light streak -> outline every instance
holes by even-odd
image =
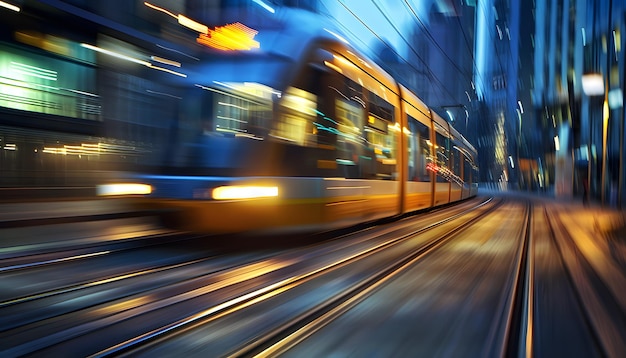
[[[270,6],[261,0],[253,0],[253,2],[264,8],[264,9],[273,14],[274,12],[275,14],[275,9]]]
[[[7,3],[3,1],[0,1],[0,7],[4,7],[4,8],[12,10],[16,12],[20,12],[21,11],[20,7]]]

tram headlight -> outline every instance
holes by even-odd
[[[137,183],[116,183],[112,184],[103,184],[97,186],[97,196],[108,196],[131,195],[146,195],[152,193],[152,188],[150,185]]]
[[[212,189],[212,199],[217,200],[250,199],[259,198],[278,197],[278,187],[274,186],[253,186],[235,185],[233,186],[223,186]]]

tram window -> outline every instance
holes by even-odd
[[[394,107],[388,102],[382,98],[370,92],[369,99],[368,97],[369,103],[369,112],[378,117],[386,120],[393,124],[394,120]]]
[[[436,145],[435,149],[436,155],[435,161],[436,161],[435,169],[437,176],[437,182],[450,182],[450,169],[449,164],[450,160],[449,143],[449,138],[438,132],[436,134]]]
[[[396,179],[396,158],[397,138],[399,129],[394,123],[394,107],[386,101],[372,93],[369,93],[368,104],[369,113],[365,132],[368,145],[374,152],[376,163],[376,177],[380,179]]]
[[[409,122],[410,135],[408,139],[409,145],[408,161],[409,171],[409,181],[420,181],[425,182],[430,181],[430,176],[427,167],[428,163],[432,162],[429,129],[426,125],[416,120],[412,116],[408,116]]]
[[[272,131],[272,135],[277,138],[288,141],[301,146],[310,146],[318,142],[313,137],[315,133],[314,124],[317,117],[317,96],[310,92],[294,87],[290,87],[283,93],[279,102],[280,108],[279,118]]]
[[[452,169],[454,177],[458,180],[461,179],[461,173],[462,175],[461,169],[462,161],[464,156],[459,147],[455,145],[454,144],[454,148],[452,161]]]
[[[262,137],[271,116],[271,103],[268,101],[250,99],[243,96],[224,93],[215,93],[213,96],[214,119],[211,128],[205,128],[205,132],[208,130],[217,132],[234,134],[241,133],[248,135]]]

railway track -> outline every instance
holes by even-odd
[[[75,315],[74,324],[66,329],[56,330],[53,334],[45,333],[47,329],[41,327],[55,326],[55,319],[61,319],[61,317],[48,317],[46,322],[32,322],[19,327],[9,326],[0,333],[4,337],[19,336],[33,325],[37,326],[37,336],[45,338],[35,339],[24,339],[23,344],[18,344],[8,348],[7,352],[9,355],[34,353],[51,346],[57,346],[60,341],[84,336],[85,332],[98,329],[98,327],[107,326],[119,318],[143,315],[147,311],[160,309],[178,300],[186,301],[193,297],[206,295],[221,288],[226,281],[230,282],[230,286],[242,285],[251,279],[250,272],[256,272],[258,277],[278,269],[274,268],[270,270],[258,269],[269,263],[272,258],[221,269],[207,270],[204,275],[179,281],[177,285],[169,286],[163,289],[171,292],[178,291],[178,293],[171,296],[166,301],[156,301],[135,307],[123,309],[116,313],[110,312],[101,320],[93,320],[93,312],[101,308],[98,304],[90,303],[96,309],[89,311],[92,315],[89,320],[84,318],[88,313],[84,312],[84,307],[72,312],[64,312],[62,318],[70,319]],[[162,267],[101,279],[96,282],[88,282],[39,293],[6,300],[2,304],[7,307],[18,307],[25,304],[35,305],[37,301],[49,299],[56,296],[64,297],[71,293],[80,295],[82,290],[89,289],[101,284],[105,287],[117,281],[119,282],[127,278],[171,270],[171,266]],[[355,260],[359,257],[370,255],[374,252],[379,251],[392,244],[388,242],[379,247],[370,249],[342,262],[330,266],[334,267]],[[300,262],[307,256],[312,256],[309,251],[300,252],[291,254],[292,258],[284,256],[280,259],[287,263]],[[422,232],[430,230],[453,219],[449,218],[433,224],[427,225],[418,231]],[[372,235],[371,240],[382,235],[396,235],[398,230],[409,230],[405,228],[390,232],[380,231],[378,235]],[[246,279],[238,279],[224,280],[225,275],[236,275],[234,271],[246,277]],[[100,305],[104,305],[123,307],[124,305],[114,299]],[[361,248],[351,248],[343,243],[339,245],[343,251],[350,250],[361,250]],[[285,264],[282,271],[293,270],[292,265]],[[208,279],[213,279],[214,285],[206,285]],[[323,249],[317,256],[321,258],[326,254]],[[261,282],[259,286],[262,293],[265,283]],[[368,241],[360,240],[355,241],[363,245]],[[183,266],[197,265],[200,263],[190,263]],[[231,301],[226,300],[222,305],[227,304]],[[104,288],[99,288],[94,291],[104,290]],[[459,212],[456,217],[463,216]],[[56,301],[63,300],[57,297]],[[315,276],[309,273],[309,277]],[[43,307],[49,307],[43,303]],[[77,344],[75,340],[72,344]]]
[[[281,249],[217,251],[206,249],[180,248],[180,241],[91,255],[73,260],[68,258],[0,270],[2,280],[16,275],[61,274],[98,262],[90,279],[84,273],[62,284],[1,300],[0,347],[3,356],[52,356],[60,354],[95,357],[172,355],[245,357],[361,354],[469,355],[491,357],[525,356],[562,353],[565,341],[575,339],[570,350],[592,356],[619,357],[623,351],[623,301],[615,295],[615,281],[610,285],[590,260],[580,239],[570,235],[572,229],[546,207],[526,202],[492,199],[481,202],[475,201],[382,225]],[[551,281],[555,275],[567,275],[567,284]],[[117,272],[95,269],[119,264]],[[558,328],[564,332],[558,337],[545,334]],[[120,264],[134,260],[136,265]]]

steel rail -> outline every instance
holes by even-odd
[[[462,233],[497,209],[504,202],[499,202],[494,206],[404,256],[380,271],[375,275],[355,285],[349,289],[311,309],[279,327],[231,352],[227,357],[245,357],[249,356],[262,357],[276,356],[287,351],[308,337],[321,329],[370,296],[386,283]]]
[[[379,245],[365,252],[352,256],[299,277],[285,280],[275,285],[251,293],[246,297],[225,303],[222,307],[214,308],[164,327],[126,341],[95,354],[90,357],[100,357],[131,353],[165,341],[193,329],[211,322],[228,314],[233,313],[309,281],[328,272],[339,268],[378,252],[456,219],[491,202],[491,198],[466,211],[427,226],[414,232],[395,239],[391,242]],[[502,204],[499,202],[482,214],[455,228],[445,235],[432,240],[394,263],[373,278],[360,283],[302,314],[286,323],[286,327],[281,326],[270,332],[264,338],[255,340],[254,346],[241,347],[241,352],[259,349],[257,345],[273,340],[284,331],[302,326],[303,322],[318,319],[326,314],[346,305],[348,301],[355,303],[359,300],[354,297],[365,297],[364,291],[369,292],[368,287],[380,285],[386,276],[392,276],[402,268],[408,266],[428,253],[444,244],[449,238],[456,235]]]
[[[302,276],[287,278],[267,287],[260,288],[243,296],[234,298],[196,314],[188,316],[180,320],[128,340],[93,355],[96,356],[105,356],[118,353],[154,340],[203,320],[216,318],[251,304],[284,287],[294,287],[328,271],[345,265],[384,249],[394,244],[401,242],[403,238],[399,238],[392,242],[379,245],[366,251],[351,256],[339,262],[333,263]],[[93,321],[69,329],[62,332],[57,332],[48,336],[39,338],[32,342],[11,348],[11,351],[25,354],[40,351],[65,341],[70,340],[89,331],[95,331],[100,327],[97,321]],[[464,212],[457,213],[453,216],[431,224],[416,231],[407,237],[416,235],[435,228],[462,216],[467,213],[491,202],[494,198],[490,198]],[[167,301],[168,306],[191,298],[190,293],[179,295]],[[107,325],[114,322],[115,315],[106,318],[101,325]],[[207,294],[206,290],[198,290],[197,295]],[[164,305],[154,304],[155,309],[161,309]],[[128,319],[130,313],[126,312],[123,319]]]

